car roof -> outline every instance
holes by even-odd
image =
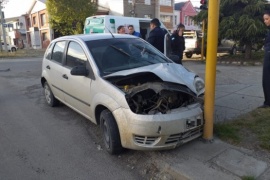
[[[102,33],[98,33],[96,34],[85,34],[73,35],[60,37],[54,40],[54,41],[65,40],[70,40],[75,39],[73,40],[89,41],[96,40],[107,39],[111,39],[118,38],[116,39],[125,38],[131,38],[129,39],[139,38],[137,37],[132,35],[126,34],[118,34]]]

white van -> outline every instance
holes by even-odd
[[[121,25],[125,26],[126,32],[127,34],[128,32],[128,27],[129,25],[133,25],[135,30],[136,31],[141,33],[143,39],[147,39],[149,35],[150,29],[150,21],[153,19],[145,18],[125,17],[121,16],[101,15],[96,15],[98,16],[93,16],[86,18],[84,28],[84,34],[97,33],[109,33],[109,32],[113,33],[117,33],[117,27]],[[168,31],[165,26],[164,26],[161,21],[161,28],[163,28],[167,30]]]

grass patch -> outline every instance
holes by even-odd
[[[8,52],[4,51],[0,52],[0,58],[19,58],[36,57],[42,57],[44,55],[45,49],[18,49],[17,51],[13,52]]]
[[[270,153],[270,108],[266,108],[264,109],[256,109],[248,113],[228,122],[219,123],[215,124],[214,129],[214,133],[221,139],[230,143],[235,144],[240,144],[249,146],[254,145],[258,145],[262,148],[268,150]]]
[[[245,180],[255,180],[256,178],[252,176],[244,176],[240,179]]]
[[[245,54],[243,53],[241,53],[234,55],[220,56],[218,59],[218,61],[230,63],[237,62],[239,63],[242,62],[246,65],[254,65],[256,63],[262,63],[264,58],[264,51],[260,50],[261,51],[252,52],[252,56],[251,59],[245,59]]]

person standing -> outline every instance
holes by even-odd
[[[125,27],[123,25],[119,25],[121,26],[118,26],[117,31],[118,34],[126,34],[125,31]]]
[[[185,26],[184,25],[180,23],[177,27],[176,31],[174,31],[171,37],[171,46],[172,52],[173,54],[178,56],[179,57],[179,61],[176,63],[182,64],[183,52],[185,49],[185,40],[183,36],[183,33],[185,29]]]
[[[155,18],[153,19],[152,19],[150,23],[150,27],[151,31],[150,30],[149,36],[147,40],[147,41],[155,47],[161,52],[164,53],[164,37],[166,33],[166,31],[160,27],[161,23],[160,23],[159,19]]]
[[[141,37],[141,34],[140,33],[135,31],[134,28],[134,26],[133,25],[129,25],[128,28],[130,36],[131,35],[138,36],[136,37]]]
[[[265,53],[264,55],[263,70],[262,83],[264,95],[265,101],[264,99],[264,104],[259,108],[269,108],[270,106],[270,11],[266,11],[263,16],[263,18],[264,22],[268,29],[268,31],[267,35],[265,39],[264,46]]]

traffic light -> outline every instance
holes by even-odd
[[[208,5],[206,4],[208,4],[207,0],[200,0],[200,5],[201,3],[200,9],[204,10],[208,10]]]

